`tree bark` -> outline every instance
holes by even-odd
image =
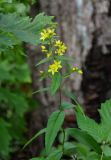
[[[111,1],[109,0],[103,0],[99,1],[93,1],[93,15],[92,20],[94,27],[94,29],[92,35],[93,36],[90,49],[87,53],[86,59],[84,65],[84,74],[82,84],[82,88],[84,96],[85,104],[85,105],[87,108],[87,112],[91,115],[96,119],[98,119],[97,108],[99,108],[101,103],[102,102],[103,102],[107,99],[111,98]]]

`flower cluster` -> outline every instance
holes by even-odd
[[[42,45],[41,48],[42,52],[45,53],[46,53],[48,59],[51,55],[52,57],[52,51],[48,51],[46,48],[46,46]]]
[[[43,45],[41,46],[42,52],[43,52],[47,54],[47,58],[50,58],[48,57],[52,56],[52,51],[49,51],[45,48],[47,47]]]
[[[54,36],[56,35],[55,30],[56,29],[46,28],[48,29],[44,29],[41,33],[40,32],[41,36],[40,40],[43,41],[50,39]]]
[[[61,56],[65,53],[67,48],[63,42],[59,40],[55,41],[55,44],[54,45],[56,48],[55,54],[57,54]]]
[[[83,71],[77,67],[73,67],[72,70],[74,72],[76,72],[80,74],[83,74]]]
[[[63,62],[59,61],[58,61],[54,58],[57,53],[59,56],[62,56],[65,52],[67,48],[63,42],[59,40],[57,40],[53,37],[56,35],[55,30],[56,29],[50,28],[46,28],[48,29],[44,29],[41,33],[41,37],[40,40],[42,41],[49,40],[49,44],[48,42],[47,47],[44,45],[41,46],[41,49],[43,53],[45,53],[47,58],[52,57],[53,57],[54,61],[50,66],[49,64],[48,72],[51,72],[52,76],[53,75],[61,69],[62,67],[61,63]]]
[[[49,51],[45,48],[47,47],[43,45],[41,46],[42,52],[47,53]]]
[[[56,72],[57,72],[59,71],[57,70],[62,68],[61,63],[61,61],[58,61],[54,60],[54,63],[50,65],[49,66],[48,72],[51,72],[53,76]]]
[[[44,29],[41,33],[41,35],[40,40],[44,42],[45,40],[47,45],[46,46],[44,45],[41,46],[41,49],[43,53],[45,53],[47,58],[50,58],[49,61],[54,61],[50,64],[49,65],[49,66],[47,70],[47,73],[51,73],[53,76],[56,72],[60,72],[59,71],[62,67],[62,59],[61,62],[59,58],[60,56],[64,56],[64,55],[67,49],[66,45],[60,40],[57,40],[57,35],[56,37],[55,29],[51,28],[46,28],[48,29]],[[77,67],[74,67],[70,69],[70,73],[76,72],[80,74],[82,74],[82,70]]]

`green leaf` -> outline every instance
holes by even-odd
[[[24,96],[16,93],[16,94],[11,93],[10,97],[11,95],[10,99],[11,97],[10,102],[12,103],[14,110],[15,108],[16,113],[22,117],[25,112],[26,112],[28,108],[28,104],[26,99],[24,98],[26,97],[22,97]]]
[[[101,109],[99,109],[99,111],[101,118],[101,122],[105,124],[109,124],[110,119],[111,121],[111,115],[110,117],[111,113],[111,100],[106,100],[108,101],[104,101],[106,102],[101,104]]]
[[[10,73],[9,63],[7,61],[3,61],[1,62],[0,63],[0,81],[13,80],[13,78],[11,74]]]
[[[84,160],[100,160],[100,155],[99,155],[95,152],[88,152],[87,157],[88,158]]]
[[[63,153],[61,152],[63,151],[57,150],[54,151],[50,154],[49,155],[46,159],[47,160],[60,160],[61,158]]]
[[[73,155],[74,153],[75,147],[76,149],[76,144],[75,144],[71,142],[65,142],[64,145],[64,155]]]
[[[13,45],[17,44],[17,41],[14,36],[11,35],[7,33],[2,32],[1,34],[0,32],[0,49],[1,47],[1,46],[10,47],[14,46]]]
[[[102,140],[107,142],[111,142],[111,126],[109,122],[111,121],[111,99],[109,100],[108,100],[104,103],[101,104],[101,109],[99,111],[101,117],[100,132],[103,133],[101,138],[101,142]]]
[[[6,70],[5,69],[5,68],[0,68],[0,81],[1,81],[5,80],[3,81],[9,80],[13,80],[13,78],[10,73]],[[0,66],[1,67],[1,64]]]
[[[28,108],[28,104],[27,101],[23,95],[19,93],[9,91],[8,89],[1,88],[0,91],[1,91],[0,94],[0,101],[2,101],[2,99],[5,103],[9,103],[7,104],[12,108],[13,108],[16,113],[17,114],[22,117],[25,112],[26,112]]]
[[[9,130],[8,128],[10,134],[12,138],[19,142],[19,144],[23,144],[22,145],[26,142],[26,137],[24,137],[24,132],[25,134],[27,130],[26,127],[25,118],[23,117],[21,117],[16,114],[13,115],[13,112],[12,112],[10,110],[9,115],[10,117],[10,112],[11,112],[12,115],[11,119],[9,124],[10,124]]]
[[[0,3],[12,3],[12,0],[1,0]]]
[[[25,63],[21,65],[17,65],[16,63],[16,66],[14,70],[12,72],[15,78],[15,81],[18,81],[22,83],[31,83],[31,79],[29,67],[26,63]]]
[[[103,152],[105,156],[111,156],[111,147],[110,147],[107,145],[103,145],[102,148]]]
[[[16,14],[2,14],[1,12],[0,17],[0,30],[4,32],[7,32],[13,35],[18,39],[21,41],[28,42],[32,44],[36,45],[42,42],[39,40],[40,36],[39,34],[43,28],[47,26],[47,25],[51,25],[53,24],[52,21],[53,17],[49,16],[45,16],[44,13],[41,13],[37,15],[34,19],[33,21],[31,18],[27,17],[21,17]]]
[[[101,134],[99,129],[99,125],[92,119],[90,119],[90,118],[86,116],[86,117],[82,114],[78,112],[76,113],[77,121],[78,125],[81,130],[85,131],[95,139],[96,141],[101,142],[101,135],[99,134]]]
[[[76,111],[82,113],[84,116],[84,112],[83,109],[79,103],[77,98],[74,94],[67,90],[64,90],[65,94],[70,98],[76,103],[76,108],[75,106]]]
[[[101,121],[100,124],[96,123],[95,121],[90,118],[86,116],[86,117],[80,113],[78,113],[80,112],[76,113],[77,119],[77,121],[79,128],[83,130],[84,131],[85,131],[94,138],[97,142],[102,143],[104,141],[108,143],[109,142],[110,144],[111,140],[111,127],[110,123],[111,119],[111,100],[107,100],[106,102],[101,105],[101,109],[99,111],[101,117]]]
[[[73,100],[74,100],[74,101],[78,106],[79,104],[79,103],[76,96],[75,97],[74,93],[69,92],[71,91],[65,90],[64,89],[65,94],[70,98]]]
[[[101,155],[102,152],[100,146],[95,140],[96,139],[92,139],[94,138],[92,137],[85,132],[80,130],[81,129],[72,128],[68,128],[67,131],[70,136],[74,137],[74,139],[75,139],[81,143],[82,143],[88,146],[92,149],[96,151],[94,152],[100,153]]]
[[[8,131],[7,123],[2,119],[0,119],[0,152],[3,154],[7,155],[8,154],[10,150],[9,145],[10,145],[11,137]]]
[[[50,61],[52,59],[50,58],[44,58],[44,59],[40,61],[40,62],[35,65],[36,66],[38,66],[45,63]]]
[[[52,95],[54,95],[57,91],[59,88],[60,87],[62,78],[60,73],[58,72],[59,73],[55,73],[53,77],[52,75],[52,81],[50,89]]]
[[[45,88],[43,88],[34,92],[33,93],[33,94],[41,92],[44,92],[49,90],[49,87]]]
[[[46,153],[48,154],[49,153],[55,139],[57,135],[57,134],[59,131],[64,121],[65,113],[62,111],[55,111],[57,112],[53,112],[49,118],[48,121],[46,130],[45,139],[45,143]]]
[[[74,61],[73,58],[72,58],[68,56],[56,56],[54,57],[58,60],[65,61],[72,61],[73,62]]]
[[[64,109],[71,109],[75,107],[75,105],[71,103],[67,102],[62,102],[61,104],[61,108]]]
[[[32,158],[29,160],[44,160],[46,159],[41,157],[39,158]]]
[[[37,133],[24,145],[23,149],[27,147],[31,142],[32,144],[32,140],[33,142],[37,137],[46,132],[46,129],[43,129],[41,130]]]
[[[76,149],[76,155],[77,153],[78,157],[82,157],[80,159],[86,160],[87,156],[87,155],[90,151],[88,147],[87,146],[83,144],[77,143],[76,146],[77,144]]]
[[[111,156],[109,157],[103,157],[103,160],[111,160]],[[97,158],[97,160],[98,160],[98,159]]]

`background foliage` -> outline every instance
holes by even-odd
[[[33,109],[34,104],[32,97],[32,93],[30,85],[31,85],[31,78],[30,71],[29,67],[27,63],[27,56],[25,51],[23,42],[28,42],[32,44],[36,45],[40,43],[38,40],[40,31],[47,25],[52,23],[52,17],[45,16],[44,14],[40,14],[35,17],[34,20],[26,16],[30,8],[30,4],[28,0],[24,1],[25,2],[19,1],[14,1],[10,0],[8,1],[2,0],[0,3],[0,60],[0,159],[4,159],[8,160],[10,157],[10,153],[17,150],[18,146],[24,144],[25,140],[24,136],[24,132],[26,131],[25,113],[31,109]]]

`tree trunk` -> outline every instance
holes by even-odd
[[[97,108],[100,107],[100,103],[106,100],[107,99],[111,98],[111,1],[109,0],[101,0],[97,1],[93,1],[93,15],[92,20],[94,27],[94,28],[92,36],[93,36],[90,49],[87,53],[86,59],[84,65],[84,74],[82,84],[82,90],[84,95],[85,105],[87,107],[87,111],[90,115],[96,119],[98,119]]]

